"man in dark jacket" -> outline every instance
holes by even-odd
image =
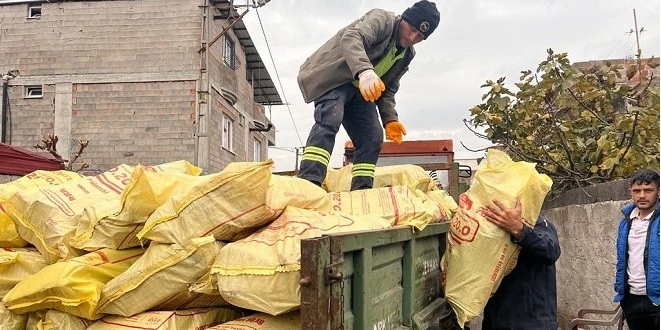
[[[427,38],[439,24],[440,14],[433,2],[421,0],[408,9],[400,16],[381,9],[374,9],[339,31],[307,59],[300,69],[298,79],[299,86],[306,102],[314,102],[314,124],[308,137],[300,166],[299,177],[320,185],[325,178],[336,136],[342,124],[355,146],[353,161],[351,190],[372,188],[376,162],[383,142],[383,126],[387,139],[400,143],[407,130],[398,120],[394,95],[398,91],[400,79],[408,69],[409,64],[415,55],[413,45]]]
[[[655,171],[648,169],[644,169],[636,172],[631,178],[629,190],[633,203],[626,205],[622,210],[624,217],[620,220],[616,246],[617,258],[614,288],[616,292],[614,301],[619,302],[623,310],[625,319],[630,330],[660,329],[659,291],[660,272],[659,255],[659,174]]]
[[[510,234],[511,241],[521,247],[520,254],[516,265],[512,272],[504,277],[496,292],[489,300],[484,311],[483,330],[557,330],[557,300],[555,263],[560,255],[560,248],[556,229],[551,223],[542,217],[538,218],[533,229],[525,225],[521,217],[521,205],[518,200],[514,208],[509,208],[498,200],[494,200],[494,204],[486,206],[484,213],[486,219]]]

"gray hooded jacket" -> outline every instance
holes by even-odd
[[[377,63],[388,51],[391,44],[397,41],[399,24],[402,18],[393,13],[380,9],[373,9],[360,18],[339,31],[304,62],[299,71],[298,82],[304,98],[307,103],[311,102],[338,86],[354,81],[359,73],[368,69],[373,69],[373,63]],[[409,46],[404,57],[395,63],[381,78],[387,88],[376,102],[383,125],[391,121],[398,120],[394,96],[399,88],[399,81],[403,74],[408,70],[408,66],[415,54],[414,48]]]

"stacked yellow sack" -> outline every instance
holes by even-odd
[[[103,249],[64,261],[49,265],[20,282],[6,294],[2,300],[3,304],[10,310],[17,313],[24,313],[52,308],[67,313],[88,319],[101,318],[95,312],[104,284],[122,273],[143,254],[144,250],[137,248],[136,249],[120,250]]]
[[[0,324],[3,330],[25,330],[28,317],[28,314],[17,314],[9,310],[2,304],[0,304]]]
[[[300,277],[301,239],[318,237],[323,234],[385,228],[389,227],[389,222],[377,216],[351,216],[340,213],[326,213],[291,207],[287,207],[283,213],[271,224],[246,238],[229,244],[222,248],[210,273],[217,276],[220,293],[226,301],[236,306],[275,315],[286,313],[300,307]]]
[[[297,208],[317,210],[327,207],[327,192],[323,189],[312,183],[306,180],[295,177],[275,175],[272,174],[266,194],[266,204],[270,209],[279,214],[288,206],[298,207]]]
[[[96,207],[100,205],[106,212],[113,209],[116,211],[120,209],[120,196],[129,182],[133,167],[123,164],[113,169],[93,177],[88,177],[59,185],[21,191],[14,193],[4,205],[8,214],[17,225],[20,236],[38,248],[48,263],[81,255],[85,252],[70,245],[69,239],[75,232],[78,222],[78,216],[83,213],[86,207]],[[154,171],[165,171],[188,172],[194,167],[184,160],[151,167]]]
[[[34,248],[25,247],[27,248],[0,248],[0,299],[18,283],[47,266],[42,255]]]
[[[441,219],[442,207],[435,199],[428,198],[422,191],[412,189],[407,186],[393,186],[387,187],[360,190],[349,192],[329,192],[329,205],[320,211],[340,212],[352,215],[374,215],[384,218],[393,226],[404,225],[413,226],[422,231],[429,222],[437,222]]]
[[[438,189],[434,181],[425,170],[418,165],[405,165],[379,166],[375,170],[375,175],[373,183],[374,188],[403,185],[426,192]],[[328,192],[346,192],[350,191],[352,176],[352,163],[339,169],[328,169],[326,178],[322,185]]]
[[[27,319],[26,323],[25,330],[39,330],[39,325],[43,324],[42,323],[45,318],[46,310],[38,310],[40,311],[32,312],[25,315],[27,315]]]
[[[460,196],[459,209],[451,221],[451,228],[448,234],[447,247],[442,262],[445,274],[445,295],[457,315],[458,321],[461,326],[474,317],[480,314],[493,292],[495,292],[503,277],[515,266],[520,248],[515,244],[511,243],[509,234],[488,221],[482,216],[481,211],[485,205],[491,204],[494,198],[513,208],[518,197],[522,206],[522,216],[527,225],[533,227],[539,215],[545,197],[552,185],[552,180],[547,176],[536,172],[534,163],[520,162],[513,162],[507,154],[498,150],[490,149],[485,160],[480,163],[473,182],[468,191]]]
[[[142,230],[137,234],[137,238],[150,240],[160,243],[175,243],[182,244],[193,238],[197,238],[209,235],[213,235],[217,240],[232,241],[246,231],[252,231],[268,223],[277,216],[277,212],[269,208],[265,203],[267,189],[271,178],[270,168],[272,164],[271,160],[259,163],[232,163],[219,173],[202,177],[198,180],[191,181],[190,185],[181,189],[178,194],[173,195],[165,204],[157,208],[149,217]]]
[[[190,285],[189,290],[190,293],[193,294],[197,293],[209,295],[220,296],[220,292],[218,286],[217,277],[211,274],[211,270],[210,270],[194,283]]]
[[[208,329],[209,330],[297,330],[301,329],[301,321],[299,311],[295,311],[283,315],[273,316],[267,314],[261,313],[254,314],[215,326]]]
[[[159,207],[167,202],[172,196],[185,191],[197,182],[204,181],[205,177],[198,177],[203,169],[191,165],[188,171],[183,172],[169,171],[156,171],[151,167],[137,165],[132,172],[128,184],[120,196],[120,209],[118,210],[115,204],[87,207],[84,213],[80,215],[79,224],[70,242],[73,247],[90,251],[105,247],[117,249],[123,249],[141,245],[136,235],[143,227],[149,216]]]
[[[46,186],[57,185],[69,182],[83,178],[83,176],[77,173],[63,170],[59,171],[46,171],[38,170],[26,175],[11,182],[0,185],[0,247],[23,247],[28,243],[19,236],[14,222],[5,212],[3,205],[14,193],[28,189]]]
[[[227,308],[198,308],[194,309],[171,311],[154,311],[141,313],[130,317],[126,317],[113,315],[109,315],[96,322],[87,328],[89,330],[117,330],[121,329],[132,330],[138,329],[147,330],[178,330],[187,329],[196,330],[206,329],[219,324],[236,319],[242,315],[240,312]]]
[[[126,316],[130,316],[149,310],[173,310],[228,305],[221,297],[202,294],[189,294],[189,287],[211,269],[215,259],[224,243],[214,240],[213,236],[192,239],[184,244],[167,244],[151,243],[144,255],[139,259],[128,269],[105,285],[96,312],[100,314],[110,314]]]
[[[451,220],[458,209],[458,206],[456,202],[446,191],[442,190],[434,190],[426,193],[427,197],[435,201],[438,206],[440,210],[440,218],[433,222],[447,222]]]
[[[26,325],[26,330],[60,330],[64,329],[69,330],[86,330],[93,322],[93,321],[70,314],[51,309],[52,310],[42,310],[30,314],[29,321],[30,325]]]

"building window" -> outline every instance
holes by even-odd
[[[41,86],[25,86],[25,89],[24,98],[43,98],[43,87]]]
[[[228,36],[225,36],[225,41],[223,57],[224,63],[230,67],[231,69],[235,69],[236,65],[235,44],[233,40]]]
[[[258,162],[262,161],[261,154],[261,147],[262,145],[260,141],[256,139],[254,141],[254,152],[253,161]]]
[[[38,19],[41,17],[42,9],[41,4],[29,4],[28,7],[28,15],[27,17],[31,19]]]
[[[223,115],[222,130],[222,147],[227,150],[233,152],[233,139],[234,129],[233,124],[234,124],[233,120],[226,115]]]

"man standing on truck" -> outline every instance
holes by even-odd
[[[515,330],[522,329],[557,330],[557,299],[555,263],[560,255],[560,248],[556,228],[546,219],[540,216],[537,220],[533,229],[524,224],[521,215],[521,204],[518,200],[513,208],[508,207],[498,200],[494,200],[492,205],[487,205],[484,215],[486,219],[510,234],[511,241],[521,247],[517,263],[512,272],[505,276],[494,295],[490,298],[485,308],[482,330]]]
[[[659,173],[649,169],[638,170],[632,177],[628,190],[633,202],[625,206],[622,210],[624,217],[620,220],[616,246],[617,261],[614,288],[616,292],[613,302],[620,302],[626,321],[630,330],[659,329],[660,324],[659,301],[659,202]]]
[[[381,9],[374,9],[342,29],[310,56],[300,68],[298,82],[305,101],[309,103],[313,101],[315,106],[314,115],[315,122],[308,137],[303,154],[298,176],[319,185],[324,181],[337,132],[342,124],[355,146],[351,190],[372,188],[375,166],[383,141],[383,130],[376,112],[377,108],[388,139],[400,143],[407,130],[398,120],[394,97],[399,88],[399,82],[415,55],[413,45],[427,38],[439,26],[440,14],[433,2],[422,0],[405,10],[401,16]]]

